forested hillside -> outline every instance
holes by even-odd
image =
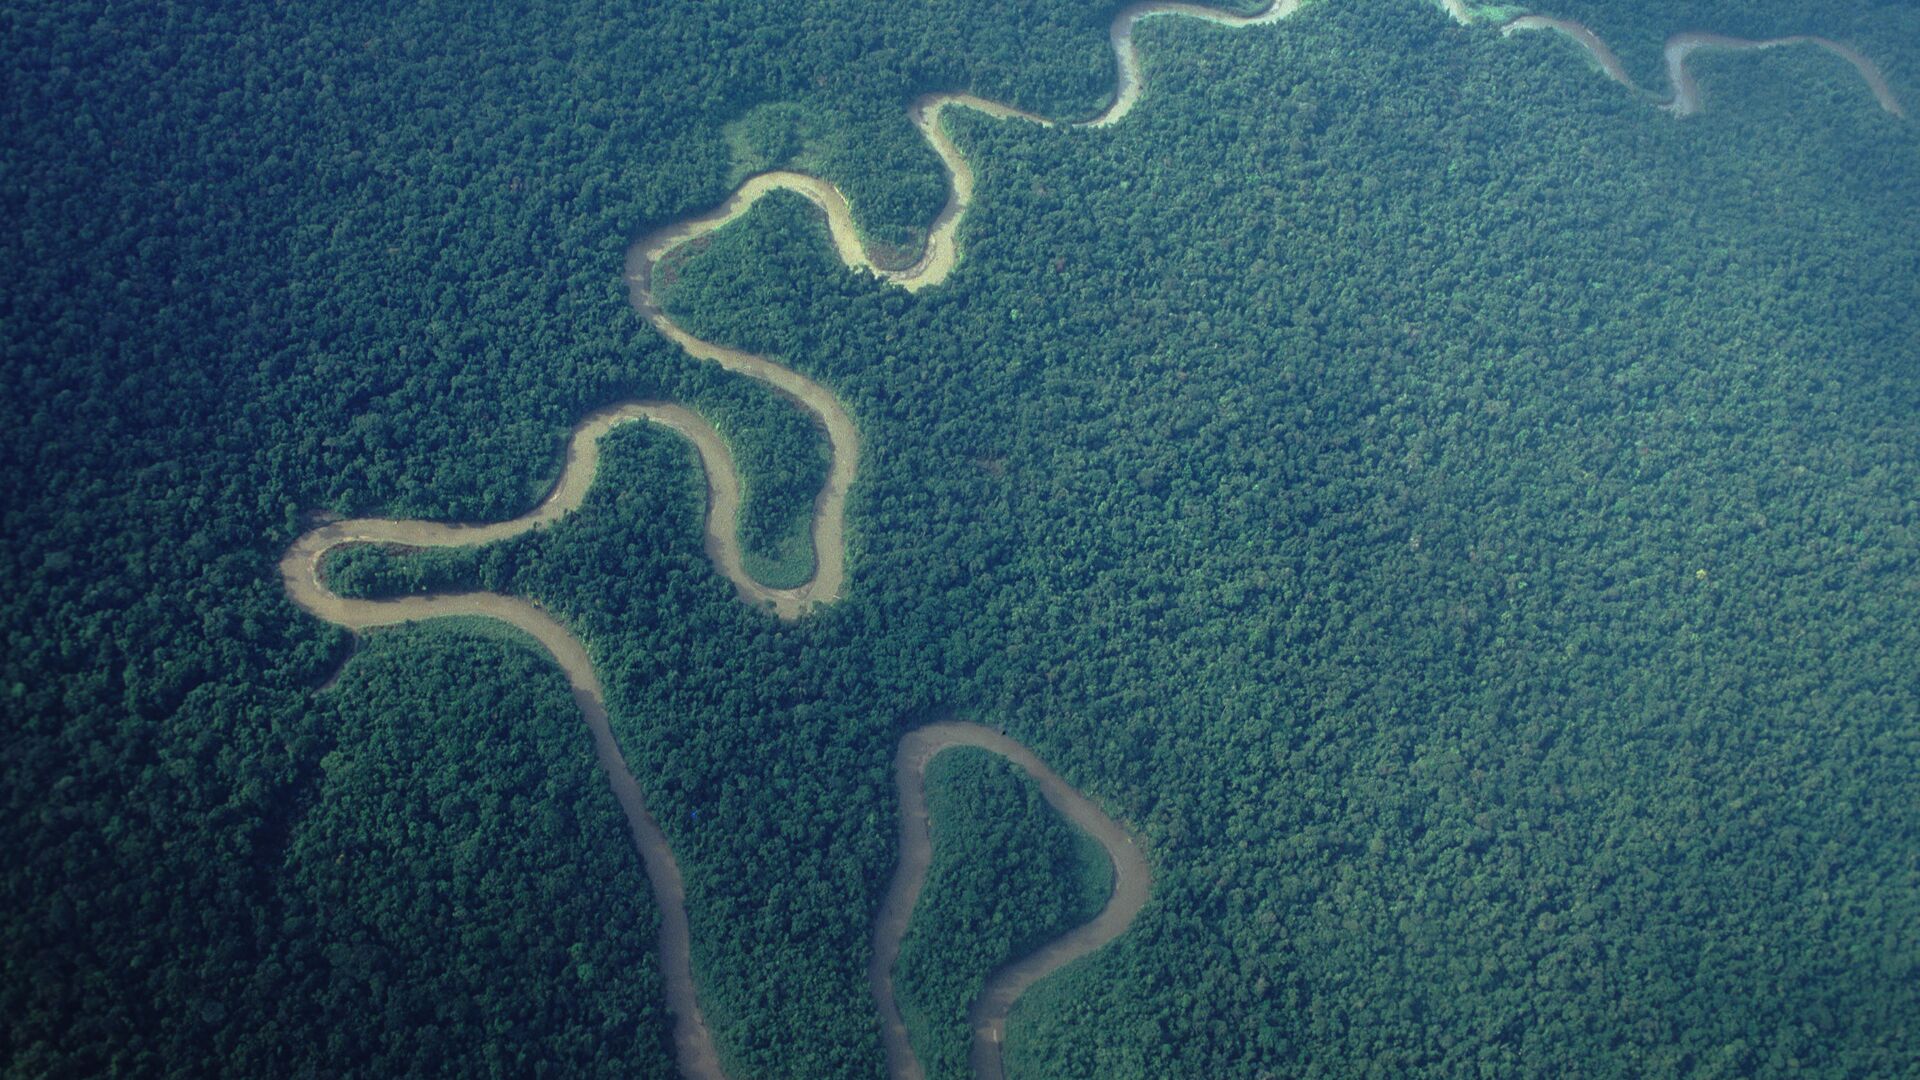
[[[586,506],[553,529],[467,553],[349,552],[332,564],[342,592],[482,587],[534,598],[588,643],[623,747],[685,874],[701,1003],[732,1076],[880,1076],[882,1055],[863,968],[895,832],[888,763],[901,730],[950,710],[1003,726],[1146,839],[1155,897],[1128,935],[1023,998],[1008,1029],[1008,1071],[1023,1076],[1902,1074],[1920,1054],[1920,627],[1919,128],[1881,112],[1844,63],[1801,50],[1695,57],[1709,108],[1678,122],[1606,80],[1564,39],[1461,28],[1421,0],[1323,0],[1280,26],[1235,31],[1167,18],[1138,29],[1149,91],[1122,125],[1086,132],[949,114],[979,180],[951,281],[913,295],[845,270],[806,201],[776,195],[679,262],[666,305],[703,337],[765,352],[835,390],[861,429],[844,601],[790,626],[738,602],[701,550],[701,473],[676,437],[641,425],[615,431]],[[805,416],[767,388],[684,357],[628,307],[621,254],[641,231],[717,204],[747,171],[785,163],[842,187],[870,237],[904,260],[946,198],[946,178],[904,111],[919,92],[962,88],[1056,117],[1091,115],[1111,92],[1110,3],[589,3],[445,6],[30,3],[7,9],[0,364],[5,840],[1,1060],[8,1075],[671,1073],[645,881],[564,685],[543,654],[481,625],[345,635],[293,607],[274,564],[314,511],[497,520],[524,512],[554,479],[564,433],[588,410],[634,396],[682,401],[714,420],[745,472],[747,544],[790,572],[826,452]],[[1654,89],[1669,32],[1822,33],[1860,47],[1920,107],[1920,15],[1904,5],[1565,0]]]

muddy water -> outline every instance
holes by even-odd
[[[1031,985],[1061,967],[1106,945],[1124,932],[1150,897],[1151,873],[1138,840],[1016,741],[987,727],[963,722],[942,722],[915,729],[904,736],[896,754],[894,776],[901,810],[898,863],[875,922],[869,977],[879,1009],[890,1077],[896,1080],[925,1080],[923,1071],[910,1045],[894,992],[892,973],[910,917],[924,886],[931,859],[931,839],[925,793],[925,773],[928,763],[943,750],[960,746],[978,747],[999,755],[1029,774],[1050,806],[1098,842],[1114,867],[1114,889],[1096,918],[995,971],[969,1009],[968,1022],[973,1033],[969,1056],[976,1077],[997,1080],[1002,1076],[1002,1046],[1006,1021],[1013,1004]]]
[[[481,616],[503,621],[529,634],[552,655],[564,673],[590,732],[596,757],[625,816],[661,916],[658,948],[677,1061],[685,1077],[723,1078],[715,1045],[699,1008],[690,966],[690,937],[682,876],[610,729],[603,692],[584,644],[542,608],[527,601],[492,593],[441,594],[374,601],[347,599],[329,591],[320,579],[319,567],[327,553],[345,544],[390,543],[419,547],[466,547],[504,539],[554,523],[580,506],[598,468],[598,441],[616,424],[642,419],[669,426],[694,442],[706,467],[712,493],[707,520],[708,551],[719,565],[739,567],[738,547],[731,524],[738,501],[738,484],[724,443],[707,423],[681,406],[632,404],[596,412],[576,428],[560,480],[551,494],[529,514],[505,523],[467,525],[387,519],[348,520],[325,525],[300,537],[279,563],[283,583],[295,603],[326,621],[357,631],[440,617]],[[749,581],[741,571],[735,581]]]
[[[747,599],[768,604],[781,619],[792,620],[841,597],[845,579],[845,516],[847,495],[858,470],[860,443],[855,423],[834,394],[824,386],[769,358],[704,341],[681,328],[662,312],[652,296],[654,269],[666,253],[735,219],[765,194],[782,186],[782,177],[799,174],[767,174],[745,186],[718,211],[665,229],[630,247],[626,262],[630,299],[635,308],[667,337],[695,357],[768,384],[813,415],[827,434],[832,457],[827,480],[816,499],[812,522],[815,574],[806,584],[791,589],[770,589],[755,582],[740,565],[737,535],[731,515],[716,534],[714,515],[709,516],[710,552],[722,541],[728,559],[715,561]],[[809,177],[805,190],[845,207],[836,190]],[[729,468],[737,502],[738,479]]]
[[[1687,63],[1693,53],[1706,49],[1741,51],[1805,45],[1821,48],[1847,61],[1864,80],[1885,112],[1903,118],[1906,112],[1879,68],[1872,60],[1849,46],[1822,37],[1801,35],[1761,40],[1737,38],[1708,33],[1690,32],[1673,35],[1664,46],[1663,55],[1671,95],[1662,106],[1680,118],[1698,114],[1703,106],[1700,88]],[[1561,33],[1585,48],[1612,80],[1648,97],[1657,97],[1636,85],[1610,47],[1587,27],[1575,21],[1530,14],[1504,24],[1502,34],[1541,30]]]
[[[1575,22],[1543,16],[1525,16],[1511,21],[1500,29],[1504,37],[1519,32],[1543,30],[1560,33],[1586,48],[1608,77],[1630,89],[1644,93],[1630,77],[1618,57],[1606,42],[1585,26]]]
[[[301,536],[282,559],[282,576],[297,603],[324,619],[356,630],[347,613],[370,610],[334,595],[318,582],[318,563],[328,550],[350,543],[384,543],[415,547],[465,547],[497,542],[556,522],[579,508],[598,471],[600,438],[618,424],[643,420],[665,426],[686,438],[698,451],[708,480],[709,502],[705,525],[705,546],[708,556],[748,602],[769,605],[789,619],[806,610],[802,590],[774,590],[758,584],[744,569],[737,530],[741,483],[726,443],[704,419],[680,405],[642,402],[613,406],[593,413],[577,426],[570,440],[563,471],[554,489],[532,512],[510,521],[486,524],[466,524],[378,518],[347,520],[326,525]],[[403,614],[424,599],[404,598],[378,603],[376,611],[402,613],[376,625],[422,617]],[[833,560],[836,574],[842,561]]]
[[[1830,52],[1851,64],[1870,88],[1883,110],[1895,116],[1904,117],[1906,113],[1876,64],[1855,49],[1828,39],[1812,36],[1798,36],[1765,40],[1749,40],[1704,33],[1687,33],[1674,36],[1665,46],[1664,53],[1667,74],[1674,96],[1669,108],[1678,116],[1694,115],[1701,110],[1701,96],[1697,83],[1687,66],[1687,58],[1698,49],[1715,49],[1737,51],[1766,49],[1795,45],[1811,45]]]

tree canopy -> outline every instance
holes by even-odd
[[[616,430],[584,508],[552,529],[469,552],[349,551],[332,572],[344,592],[484,587],[538,600],[584,639],[606,686],[613,726],[684,871],[703,1008],[735,1076],[880,1076],[883,1066],[863,965],[895,834],[888,764],[901,730],[949,709],[1002,726],[1145,837],[1155,898],[1124,938],[1031,991],[1008,1029],[1016,1076],[1899,1074],[1920,1054],[1920,677],[1920,382],[1918,129],[1881,111],[1847,66],[1812,50],[1696,56],[1709,107],[1681,123],[1604,79],[1564,40],[1461,28],[1420,0],[1323,0],[1278,26],[1239,32],[1169,17],[1138,27],[1148,93],[1122,125],[1088,132],[949,113],[978,181],[952,280],[913,295],[844,269],[809,203],[775,196],[679,262],[666,303],[702,337],[768,353],[834,389],[862,431],[845,600],[791,626],[739,603],[702,552],[700,472],[675,435],[637,425]],[[532,647],[473,625],[345,635],[292,607],[274,567],[314,510],[489,521],[522,514],[553,481],[566,432],[588,410],[633,396],[687,402],[727,435],[750,489],[743,530],[767,573],[794,573],[826,451],[804,415],[772,391],[682,355],[629,309],[620,257],[641,231],[717,205],[744,172],[781,163],[813,168],[845,190],[870,239],[909,252],[946,198],[946,178],[904,111],[920,92],[961,89],[1061,118],[1093,114],[1112,90],[1111,3],[808,3],[210,4],[27,1],[4,11],[0,364],[5,840],[0,1059],[9,1075],[671,1073],[645,881],[561,680]],[[1550,12],[1588,20],[1650,87],[1669,32],[1818,33],[1861,47],[1920,108],[1920,14],[1902,4],[1565,1]],[[1004,844],[1005,879],[949,899],[1033,915],[1044,905],[1034,845],[1065,842],[986,776],[957,817]]]

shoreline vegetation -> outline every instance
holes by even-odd
[[[793,620],[841,596],[844,578],[846,493],[858,472],[858,429],[831,390],[776,361],[702,340],[675,324],[654,299],[652,284],[658,264],[684,244],[725,226],[774,189],[797,191],[827,212],[836,248],[850,267],[865,268],[911,291],[944,282],[959,260],[955,236],[973,191],[971,168],[940,126],[941,113],[951,104],[1052,126],[1046,119],[961,93],[921,98],[911,113],[949,171],[951,193],[918,261],[906,271],[882,270],[859,239],[849,204],[834,186],[801,173],[766,173],[751,179],[718,209],[645,235],[628,249],[627,278],[634,310],[689,354],[767,383],[816,416],[833,450],[829,475],[813,514],[815,575],[802,586],[772,590],[751,578],[741,559],[737,530],[740,482],[729,451],[711,425],[681,405],[635,401],[599,410],[576,427],[557,486],[534,511],[506,523],[465,525],[369,518],[324,524],[298,538],[281,561],[282,582],[297,604],[321,618],[354,632],[442,616],[480,616],[504,621],[538,640],[564,670],[642,857],[662,915],[660,956],[679,1067],[687,1077],[723,1077],[719,1053],[700,1011],[692,973],[684,885],[677,865],[608,726],[604,693],[583,643],[534,603],[492,593],[439,594],[386,600],[348,600],[327,590],[319,571],[329,553],[344,546],[371,543],[416,547],[471,547],[550,525],[579,507],[598,467],[598,440],[617,424],[643,419],[668,427],[694,442],[707,473],[709,496],[706,531],[708,556],[749,602],[765,603],[782,620]],[[994,750],[1028,770],[1055,806],[1102,842],[1115,864],[1115,895],[1094,920],[996,972],[974,1005],[976,1067],[998,1071],[998,1049],[1008,1009],[1028,985],[1118,936],[1145,902],[1151,874],[1129,837],[1127,856],[1107,841],[1124,833],[1016,742],[985,730],[945,724],[924,730]],[[1182,3],[1137,3],[1117,14],[1109,33],[1120,73],[1112,105],[1082,126],[1102,127],[1122,119],[1139,99],[1142,81],[1131,31],[1140,19],[1177,14],[1235,27],[1272,24],[1300,10],[1300,0],[1279,0],[1257,16],[1237,16]],[[902,1028],[897,1047],[889,1041],[889,1067],[897,1077],[919,1075]],[[898,912],[901,933],[913,904]],[[920,745],[910,732],[901,746]]]
[[[347,600],[328,590],[319,573],[326,554],[349,544],[386,544],[417,548],[473,547],[551,525],[576,509],[595,479],[599,439],[616,424],[642,420],[667,426],[693,443],[705,469],[709,495],[705,529],[707,555],[745,600],[792,622],[840,599],[846,590],[846,500],[858,473],[861,439],[854,419],[830,388],[774,360],[700,339],[677,324],[657,300],[653,286],[661,263],[685,245],[729,225],[774,190],[797,193],[824,211],[840,261],[911,292],[945,283],[960,263],[958,231],[974,193],[974,173],[941,121],[949,107],[1049,126],[1068,125],[961,92],[919,97],[908,112],[948,173],[949,194],[914,263],[897,269],[863,240],[849,200],[835,185],[805,173],[779,170],[754,174],[718,207],[644,235],[628,249],[625,272],[632,306],[649,324],[691,356],[770,385],[812,415],[827,435],[832,463],[811,515],[815,573],[802,585],[772,589],[748,574],[736,528],[742,485],[727,444],[707,421],[681,405],[648,401],[613,405],[587,416],[574,431],[562,473],[553,491],[529,514],[496,524],[451,524],[371,518],[327,523],[302,535],[281,560],[282,583],[296,604],[325,621],[356,632],[429,618],[476,616],[504,622],[531,635],[563,669],[640,852],[662,916],[659,950],[679,1067],[685,1076],[723,1077],[720,1054],[701,1014],[691,969],[689,933],[681,874],[608,725],[604,692],[583,641],[535,603],[494,593],[449,593],[381,600]],[[1120,936],[1148,900],[1152,875],[1134,837],[1041,763],[1025,746],[989,728],[950,722],[919,727],[902,737],[894,770],[901,808],[899,863],[875,927],[871,978],[892,1077],[901,1080],[922,1075],[893,1000],[891,967],[927,869],[924,766],[946,746],[977,746],[1002,756],[1034,776],[1048,802],[1102,845],[1115,867],[1113,895],[1096,918],[994,973],[969,1011],[975,1073],[986,1078],[1000,1075],[999,1048],[1008,1011],[1027,986]],[[1143,19],[1179,14],[1230,27],[1269,26],[1299,11],[1301,0],[1281,0],[1257,15],[1232,15],[1188,4],[1152,3],[1130,5],[1115,17],[1109,32],[1118,72],[1112,103],[1098,115],[1070,126],[1101,127],[1121,121],[1139,99],[1142,81],[1132,30]],[[1859,52],[1828,39],[1804,36],[1758,41],[1689,32],[1670,39],[1665,52],[1673,96],[1662,107],[1681,117],[1703,108],[1686,59],[1700,49],[1758,49],[1810,43],[1852,63],[1888,113],[1906,115],[1876,66]],[[1502,35],[1542,29],[1563,34],[1589,51],[1611,78],[1640,92],[1605,43],[1580,23],[1525,14],[1499,25]],[[1447,0],[1446,9],[1462,25],[1483,21],[1460,0]]]

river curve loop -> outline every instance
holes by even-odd
[[[610,730],[603,689],[581,639],[533,602],[492,593],[453,593],[370,601],[342,598],[327,588],[319,573],[326,554],[348,544],[383,543],[414,547],[466,547],[502,540],[557,522],[579,506],[596,473],[599,439],[615,425],[641,419],[666,426],[694,443],[710,489],[705,529],[707,555],[743,598],[791,621],[842,597],[845,585],[845,506],[860,460],[858,429],[839,399],[825,386],[772,359],[705,341],[678,325],[660,306],[653,289],[659,264],[683,246],[733,222],[773,190],[795,191],[825,212],[836,251],[846,265],[911,291],[942,284],[959,264],[958,229],[974,194],[974,174],[941,122],[947,108],[1052,126],[1104,127],[1124,119],[1139,99],[1143,79],[1132,33],[1142,19],[1179,14],[1235,28],[1276,23],[1298,11],[1303,0],[1278,0],[1257,15],[1238,16],[1187,3],[1135,3],[1118,12],[1108,31],[1118,70],[1113,102],[1097,116],[1069,125],[965,93],[933,93],[911,103],[909,114],[949,174],[950,194],[913,266],[891,269],[870,256],[844,194],[825,180],[784,169],[752,176],[721,205],[644,235],[627,250],[625,276],[635,312],[690,355],[767,384],[813,415],[828,437],[833,462],[812,513],[815,576],[797,589],[767,589],[742,566],[736,523],[742,485],[727,445],[709,423],[680,404],[627,402],[592,413],[575,428],[557,487],[534,511],[508,522],[467,524],[368,518],[326,524],[297,538],[279,564],[283,585],[294,602],[317,617],[356,632],[429,618],[479,615],[508,623],[531,635],[562,667],[639,852],[662,915],[659,953],[679,1070],[688,1077],[724,1078],[717,1048],[701,1014],[692,974],[684,879]],[[896,756],[896,783],[902,808],[901,860],[876,923],[872,978],[893,1077],[920,1075],[891,994],[891,966],[930,860],[923,787],[925,763],[946,746],[975,745],[999,754],[1031,774],[1049,803],[1101,843],[1115,865],[1115,892],[1096,919],[995,972],[970,1010],[975,1073],[998,1080],[1000,1042],[1008,1010],[1026,987],[1062,965],[1097,949],[1121,934],[1149,897],[1151,875],[1136,840],[1015,741],[979,725],[948,722],[917,729],[904,736]],[[1811,43],[1851,62],[1889,114],[1906,115],[1877,66],[1857,51],[1828,39],[1805,36],[1756,41],[1691,32],[1669,39],[1665,54],[1672,97],[1662,106],[1681,117],[1700,111],[1701,98],[1686,59],[1699,49],[1752,49]],[[1606,44],[1580,23],[1531,15],[1508,21],[1501,31],[1554,30],[1584,46],[1611,78],[1640,92]],[[1442,0],[1462,25],[1477,21],[1463,0]]]

